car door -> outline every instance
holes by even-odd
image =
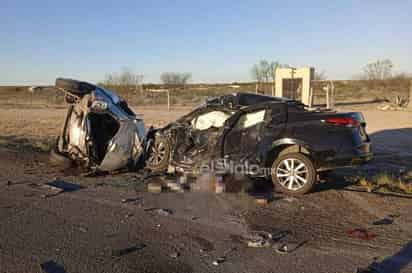
[[[236,161],[240,160],[242,158],[249,157],[249,155],[255,153],[257,144],[260,142],[264,127],[265,116],[267,115],[268,110],[264,108],[255,110],[242,112],[238,115],[237,119],[232,127],[225,137],[224,146],[224,154],[226,158],[228,157]]]
[[[271,146],[272,141],[282,132],[285,125],[286,116],[285,105],[280,103],[278,104],[268,104],[267,106],[258,108],[252,108],[238,114],[230,129],[226,134],[224,142],[223,152],[225,158],[229,158],[237,162],[247,160],[253,163],[257,162],[263,156],[262,152]]]
[[[200,113],[194,117],[190,121],[190,136],[192,145],[186,149],[181,153],[179,161],[195,161],[201,155],[213,153],[217,144],[218,137],[226,120],[231,116],[231,112],[215,109],[208,109],[207,111]]]

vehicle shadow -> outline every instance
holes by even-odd
[[[374,147],[376,152],[391,153],[391,154],[408,155],[408,154],[412,156],[412,150],[408,149],[408,148],[412,147],[412,128],[399,128],[397,129],[390,129],[378,131],[373,133],[369,135]]]
[[[313,190],[313,192],[320,192],[332,190],[340,190],[344,189],[349,186],[353,185],[353,182],[347,179],[345,179],[345,175],[344,174],[353,172],[353,175],[355,175],[355,171],[348,169],[343,169],[345,170],[341,170],[333,172],[329,172],[321,177],[320,182],[316,184]]]
[[[412,174],[412,150],[408,149],[408,148],[412,147],[412,128],[401,128],[397,129],[382,130],[371,134],[369,136],[371,140],[374,153],[374,158],[369,162],[364,165],[357,167],[349,167],[335,170],[329,173],[320,180],[324,183],[318,183],[315,187],[313,192],[318,192],[330,190],[341,190],[354,184],[354,180],[349,178],[351,177],[355,178],[356,176],[367,177],[371,177],[380,173],[386,173],[391,174],[395,177],[401,178],[402,174]]]
[[[401,273],[402,269],[406,267],[411,263],[412,259],[412,241],[409,241],[401,250],[392,256],[386,258],[380,263],[374,262],[370,264],[368,268],[362,270],[358,270],[358,273],[368,273],[372,272],[387,273]]]

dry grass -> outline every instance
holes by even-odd
[[[411,171],[399,176],[384,172],[375,175],[369,178],[367,177],[361,177],[358,181],[358,185],[365,188],[368,192],[396,192],[401,193],[412,194],[412,171]]]

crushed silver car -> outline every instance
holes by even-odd
[[[50,159],[52,163],[68,166],[73,164],[97,171],[103,171],[107,172],[124,169],[134,169],[142,159],[144,148],[145,129],[143,120],[136,115],[120,97],[111,91],[86,82],[59,78],[56,81],[56,88],[65,92],[65,100],[69,107],[62,130],[55,147],[50,154]]]

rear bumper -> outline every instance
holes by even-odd
[[[365,142],[360,145],[354,149],[342,152],[331,158],[319,164],[318,171],[328,170],[337,168],[348,167],[352,167],[362,165],[367,163],[373,159],[372,146],[370,142]]]

